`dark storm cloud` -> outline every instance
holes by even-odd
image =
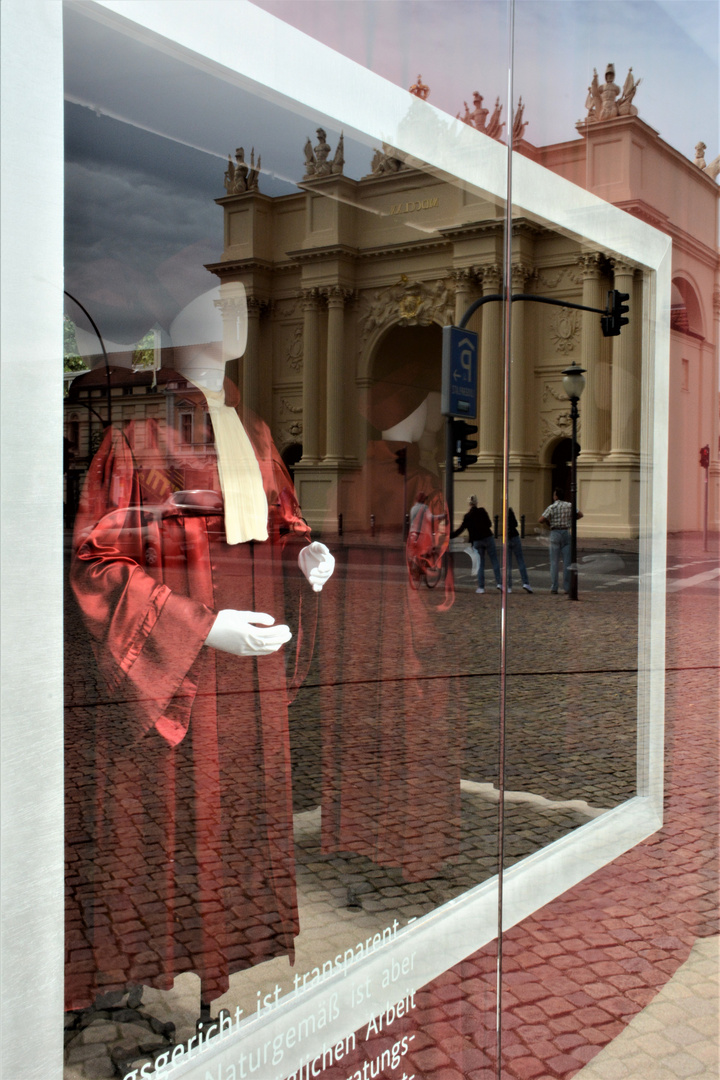
[[[116,341],[132,343],[156,323],[166,328],[183,305],[218,282],[202,265],[219,259],[222,251],[222,212],[213,201],[224,194],[223,178],[228,154],[241,144],[249,161],[252,146],[263,158],[260,192],[272,196],[293,192],[304,171],[303,143],[323,124],[334,149],[339,132],[324,116],[303,116],[295,103],[279,104],[255,93],[229,75],[227,79],[205,70],[202,63],[185,62],[70,10],[65,22],[66,108],[66,286],[90,311],[104,334]],[[346,174],[359,176],[369,171],[372,150],[346,136]]]

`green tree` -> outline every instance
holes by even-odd
[[[79,354],[76,336],[76,326],[69,316],[64,314],[63,339],[64,371],[73,372],[87,370],[87,365]]]

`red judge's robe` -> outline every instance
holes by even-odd
[[[407,445],[407,485],[398,473],[395,451],[405,443],[378,441],[369,444],[366,466],[343,484],[347,504],[374,514],[376,536],[334,551],[337,564],[334,576],[325,588],[320,619],[320,662],[325,689],[323,711],[322,847],[325,853],[345,851],[367,856],[379,866],[400,868],[406,881],[418,881],[434,876],[458,853],[460,822],[459,730],[452,708],[446,651],[451,645],[448,610],[453,600],[453,580],[444,581],[431,590],[409,573],[408,555],[435,566],[447,547],[447,532],[440,523],[446,508],[437,477],[418,465],[417,446]],[[418,538],[402,545],[403,503],[409,511],[420,492],[426,493],[428,510],[436,516],[436,549],[428,551],[429,517]]]
[[[310,539],[289,478],[263,422],[242,416],[261,468],[269,508],[268,541],[226,544],[214,445],[197,454],[163,423],[145,421],[108,433],[91,466],[76,523],[71,582],[106,688],[97,707],[69,709],[67,731],[67,1009],[89,1006],[98,994],[140,983],[168,989],[177,974],[188,969],[200,975],[204,1002],[227,992],[229,974],[280,954],[291,954],[298,929],[293,846],[285,654],[295,643],[266,658],[242,658],[202,646],[220,608],[268,612],[279,622],[286,621],[284,575],[298,583],[309,589],[297,566],[298,551]],[[318,610],[314,596],[308,595],[312,613]],[[185,397],[203,398],[190,387]]]

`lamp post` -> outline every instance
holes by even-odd
[[[578,403],[586,384],[585,370],[574,362],[571,366],[563,370],[563,387],[571,403],[572,437],[571,478],[571,547],[570,554],[571,570],[569,599],[578,601],[577,538],[577,477],[576,473],[577,459],[577,437]]]

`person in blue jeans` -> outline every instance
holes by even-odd
[[[512,591],[511,585],[512,579],[512,558],[514,554],[522,582],[523,589],[529,593],[533,592],[530,583],[523,554],[517,519],[512,508],[508,507],[508,514],[508,592]]]
[[[485,557],[486,551],[489,556],[495,577],[497,589],[502,590],[502,580],[490,518],[485,508],[478,507],[476,496],[472,495],[468,498],[469,508],[458,528],[451,533],[451,538],[454,538],[467,529],[470,542],[478,553],[480,562],[477,575],[478,585],[475,592],[481,594],[485,592]]]
[[[550,556],[551,594],[558,594],[559,561],[562,557],[563,567],[563,588],[565,593],[569,595],[570,587],[570,551],[571,541],[570,532],[572,517],[572,504],[563,499],[563,493],[558,489],[553,489],[553,502],[548,506],[539,519],[540,523],[550,527]],[[576,514],[576,520],[583,517],[582,512],[578,510]]]

